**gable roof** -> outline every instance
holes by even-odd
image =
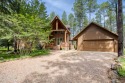
[[[59,21],[68,32],[70,33],[70,32],[66,26],[64,24],[59,18],[58,16],[55,16],[51,22],[51,25],[57,18]]]
[[[114,33],[107,29],[94,22],[92,22],[83,29],[74,37],[73,36],[73,40],[76,40],[86,29],[92,25],[95,25],[99,27],[97,28],[100,28],[106,31],[107,32],[108,32],[116,36],[119,36],[115,33]]]

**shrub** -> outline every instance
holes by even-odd
[[[120,57],[119,60],[121,64],[121,67],[123,68],[117,69],[120,76],[124,76],[125,78],[125,57],[123,56],[124,57]]]
[[[13,60],[18,59],[30,57],[40,56],[47,55],[49,54],[49,50],[45,49],[43,50],[35,50],[29,54],[24,54],[26,55],[22,54],[18,54],[10,53],[3,51],[5,52],[0,51],[0,62]]]

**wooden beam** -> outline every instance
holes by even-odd
[[[58,30],[58,20],[56,20],[56,30]]]
[[[66,31],[63,29],[59,29],[57,30],[51,30],[54,31]]]
[[[66,36],[67,32],[67,29],[65,32],[65,44],[67,41],[67,34]]]

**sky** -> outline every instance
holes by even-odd
[[[46,3],[45,4],[45,5],[47,9],[47,13],[48,15],[53,11],[58,15],[61,17],[62,17],[63,10],[64,12],[65,10],[68,16],[70,13],[73,13],[72,7],[73,9],[73,2],[74,4],[75,0],[41,0]],[[97,3],[100,4],[103,2],[108,1],[106,0],[97,0]]]
[[[69,13],[73,13],[72,9],[73,5],[73,4],[75,0],[42,0],[44,3],[45,1],[45,5],[47,9],[47,13],[48,15],[53,11],[58,15],[61,17],[64,10],[65,12],[66,10],[67,16]]]

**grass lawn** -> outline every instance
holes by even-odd
[[[119,59],[122,67],[121,69],[118,69],[118,72],[120,76],[124,76],[125,78],[125,58],[121,58]]]
[[[49,50],[35,50],[31,52],[33,53],[27,54],[23,55],[25,54],[21,55],[23,54],[11,54],[8,52],[7,52],[5,48],[0,48],[0,62],[3,62],[13,60],[25,58],[30,57],[40,56],[44,55],[48,55],[49,54]]]
[[[125,55],[125,48],[124,50],[124,57]]]
[[[120,57],[119,60],[122,66],[122,69],[118,69],[118,71],[119,75],[125,77],[125,48],[124,51],[124,57]]]

